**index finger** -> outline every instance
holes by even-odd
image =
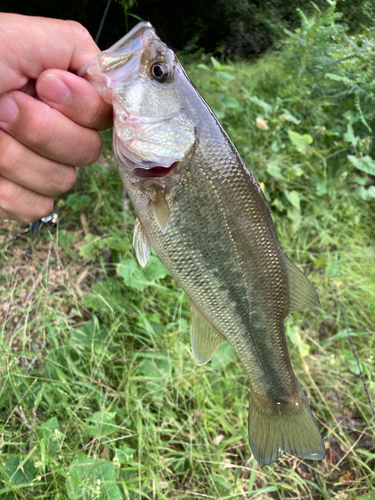
[[[6,78],[0,78],[0,95],[11,90],[20,89],[31,79],[36,80],[43,71],[50,68],[56,68],[76,72],[97,53],[99,49],[89,33],[82,25],[74,21],[67,21],[37,17],[25,16],[14,14],[0,13],[0,74],[5,74]]]

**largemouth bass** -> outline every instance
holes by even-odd
[[[272,463],[286,452],[301,458],[319,460],[325,457],[324,445],[316,422],[291,366],[284,330],[284,319],[292,311],[307,307],[320,307],[316,290],[305,276],[286,256],[280,246],[267,204],[260,186],[248,169],[236,149],[211,110],[189,79],[176,56],[158,37],[150,24],[143,21],[111,48],[100,53],[80,71],[114,108],[114,152],[125,187],[137,214],[134,232],[134,245],[139,264],[146,266],[152,245],[160,258],[190,298],[191,310],[191,340],[193,356],[199,365],[207,364],[224,338],[230,342],[250,377],[249,440],[251,449],[260,466]]]

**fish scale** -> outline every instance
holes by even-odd
[[[319,301],[313,286],[285,255],[280,246],[267,203],[261,189],[213,113],[190,81],[175,55],[157,36],[149,23],[141,23],[110,49],[101,53],[81,71],[93,83],[106,100],[115,106],[114,151],[122,179],[137,214],[134,236],[134,244],[140,265],[146,265],[152,245],[160,258],[190,298],[191,308],[191,337],[193,356],[199,365],[209,362],[222,340],[229,340],[250,378],[249,443],[256,459],[261,466],[272,463],[285,452],[307,459],[323,459],[325,452],[323,442],[310,408],[293,372],[287,348],[283,320],[291,311],[306,307],[319,307]]]

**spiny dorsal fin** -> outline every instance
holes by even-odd
[[[191,303],[190,331],[192,351],[195,360],[198,365],[204,365],[210,360],[218,347],[225,337],[221,334],[202,316],[193,303]]]
[[[307,277],[298,269],[288,257],[284,254],[284,261],[288,277],[289,293],[289,300],[288,313],[302,309],[313,307],[317,308],[321,307],[318,295],[314,287]]]
[[[133,244],[138,262],[144,268],[148,261],[151,254],[151,244],[149,240],[146,232],[143,225],[137,216],[135,223],[133,237]]]
[[[164,235],[166,232],[170,214],[169,206],[162,193],[158,192],[157,196],[151,203],[152,210],[156,221],[160,228]]]

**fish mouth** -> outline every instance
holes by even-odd
[[[138,178],[163,178],[169,175],[173,172],[176,172],[179,162],[174,162],[171,166],[167,167],[160,166],[156,166],[149,169],[141,168],[136,168],[132,171],[132,175]]]

